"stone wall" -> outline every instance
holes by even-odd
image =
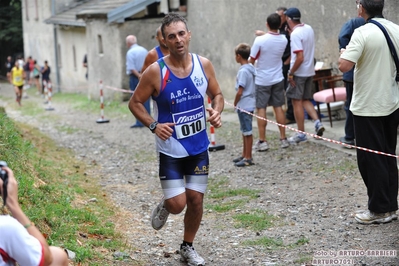
[[[85,28],[77,28],[59,27],[57,31],[58,41],[61,48],[60,89],[72,87],[78,88],[83,87],[88,88],[89,97],[99,98],[98,84],[101,79],[105,85],[129,90],[129,81],[125,67],[125,57],[127,50],[125,39],[127,35],[132,34],[137,36],[139,44],[149,50],[156,46],[155,31],[162,21],[161,17],[153,19],[138,19],[127,21],[122,24],[109,24],[104,20],[88,20]],[[246,42],[252,45],[255,38],[254,33],[256,29],[266,30],[265,22],[268,15],[274,12],[283,3],[277,0],[187,0],[187,14],[188,26],[192,33],[192,37],[190,50],[210,59],[214,65],[217,77],[226,99],[232,102],[235,94],[234,86],[236,74],[239,66],[235,61],[234,48],[239,42]],[[337,72],[338,48],[337,37],[341,27],[347,20],[357,15],[355,0],[287,0],[283,4],[287,7],[297,6],[302,12],[302,22],[312,26],[316,36],[316,51],[315,56],[317,61],[323,61],[325,67],[332,68]],[[54,39],[54,26],[43,21],[51,16],[51,1],[38,0],[38,7],[36,12],[34,1],[23,1],[24,52],[26,57],[31,55],[42,65],[44,60],[48,60],[52,70],[51,78],[56,84],[56,75]],[[396,0],[385,0],[385,17],[399,24],[399,6]],[[127,100],[130,96],[129,92],[125,94],[109,90],[104,90],[107,98]],[[83,55],[87,50],[89,65],[89,82],[84,79],[85,70],[82,66]],[[73,47],[75,47],[76,59],[76,68],[73,58]],[[29,21],[25,14],[28,7]],[[102,49],[100,53],[100,38]]]
[[[40,66],[44,66],[44,61],[47,60],[52,70],[55,69],[54,37],[53,26],[45,23],[43,21],[51,16],[51,8],[50,1],[38,0],[38,6],[35,5],[35,1],[22,1],[22,21],[23,29],[24,51],[24,55],[25,59],[29,56],[36,60]],[[51,75],[51,79],[55,80],[54,71]]]
[[[213,62],[220,85],[226,98],[231,101],[234,99],[235,92],[234,88],[236,73],[240,66],[235,62],[234,47],[241,42],[252,44],[255,38],[254,31],[257,29],[266,30],[265,22],[268,15],[275,12],[276,8],[282,5],[289,7],[298,7],[302,14],[302,22],[311,25],[315,31],[316,43],[316,49],[315,56],[318,61],[323,61],[325,67],[330,67],[337,71],[337,63],[339,55],[337,37],[341,27],[347,20],[357,15],[355,0],[288,0],[283,2],[279,0],[194,0],[187,3],[188,13],[187,20],[192,33],[191,50],[208,58]],[[399,24],[399,6],[397,0],[385,0],[385,17]]]
[[[61,83],[60,90],[64,92],[73,92],[80,91],[87,87],[87,81],[85,77],[86,69],[83,65],[84,56],[87,52],[86,37],[86,28],[82,27],[62,27],[58,26],[58,48],[60,51],[59,61],[60,81]]]
[[[128,21],[123,24],[107,24],[106,21],[97,20],[87,21],[86,29],[87,29],[86,37],[90,59],[89,63],[93,66],[89,70],[89,79],[91,86],[89,90],[90,97],[98,97],[98,86],[92,84],[102,80],[105,86],[129,90],[129,77],[126,73],[126,62],[125,60],[127,48],[125,40],[128,35],[136,35],[138,44],[149,50],[158,44],[155,38],[155,34],[156,28],[161,24],[161,19],[147,19],[145,20],[136,20]],[[126,100],[130,97],[130,93],[126,93],[116,92],[112,90],[104,90],[105,96],[109,98]],[[99,50],[99,36],[101,36],[103,49],[102,54]]]

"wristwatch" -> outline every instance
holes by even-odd
[[[159,122],[155,121],[151,123],[148,127],[151,131],[152,133],[156,133],[154,132],[158,123]]]

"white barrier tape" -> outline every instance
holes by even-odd
[[[97,84],[93,85],[95,84],[91,84],[83,86],[78,86],[74,87],[61,85],[56,85],[57,88],[59,88],[67,90],[74,90],[87,89],[91,86],[97,86]]]
[[[258,119],[264,120],[268,122],[276,125],[280,127],[286,128],[299,133],[305,134],[309,136],[329,142],[337,144],[344,146],[348,148],[353,148],[376,154],[383,155],[396,158],[399,158],[399,156],[397,155],[390,154],[383,152],[370,149],[353,145],[346,144],[339,141],[334,140],[323,137],[321,137],[315,134],[301,131],[299,130],[286,125],[280,124],[274,121],[263,118],[249,112],[236,107],[232,104],[228,102],[225,100],[226,104],[231,106],[235,109],[237,109],[248,114],[249,114]]]
[[[295,128],[286,125],[280,124],[274,121],[263,118],[251,113],[241,109],[235,107],[234,104],[229,103],[225,100],[226,104],[231,106],[235,109],[239,109],[241,111],[249,114],[258,119],[261,119],[278,126],[281,127],[300,133],[305,134],[314,138],[320,139],[328,142],[344,146],[348,148],[352,148],[361,150],[381,155],[389,156],[390,157],[399,158],[399,156],[397,155],[390,154],[383,152],[370,149],[353,145],[346,144],[339,141],[334,140],[319,136],[315,134],[301,131]],[[104,87],[115,91],[127,92],[128,93],[133,93],[133,91],[107,86]]]
[[[105,88],[110,89],[116,91],[124,92],[129,93],[133,93],[133,91],[129,90],[122,89],[108,86],[106,84]]]

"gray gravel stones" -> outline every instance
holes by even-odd
[[[279,148],[278,138],[268,131],[271,147],[269,151],[261,153],[254,152],[255,165],[242,168],[235,167],[231,160],[241,154],[241,138],[234,114],[227,109],[224,114],[227,122],[217,132],[218,142],[227,145],[225,150],[210,153],[210,179],[215,180],[227,178],[226,188],[246,188],[259,191],[258,197],[251,199],[237,209],[223,213],[205,209],[202,223],[194,245],[199,254],[204,257],[208,265],[309,265],[334,257],[324,254],[335,254],[342,250],[399,250],[399,230],[398,221],[382,225],[358,225],[352,217],[356,210],[365,209],[367,201],[366,190],[356,167],[356,158],[318,143],[306,142],[283,150]],[[6,107],[9,116],[18,121],[31,124],[50,136],[61,146],[72,149],[77,158],[91,165],[88,176],[99,176],[100,184],[121,211],[125,213],[126,220],[117,222],[134,250],[129,255],[124,251],[117,251],[113,256],[129,256],[132,263],[140,261],[147,265],[181,265],[177,251],[182,240],[183,214],[171,215],[165,227],[158,231],[153,230],[149,221],[149,215],[162,196],[157,175],[158,169],[153,136],[146,128],[129,129],[134,117],[113,117],[109,124],[96,124],[97,115],[76,110],[64,104],[54,102],[55,110],[42,116],[29,117],[10,107]],[[260,210],[275,216],[276,220],[272,227],[258,232],[245,228],[238,227],[234,218],[235,213]],[[338,259],[346,259],[354,265],[399,265],[399,257],[343,256]],[[263,237],[283,241],[282,247],[267,247],[243,244],[245,240],[257,240]],[[302,245],[294,245],[300,239],[308,240]],[[59,130],[66,127],[75,129],[71,132]],[[206,194],[205,205],[213,201]],[[58,119],[46,119],[55,115]],[[31,96],[27,101],[35,101]],[[95,201],[88,197],[87,201]]]

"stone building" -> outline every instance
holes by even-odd
[[[235,77],[238,67],[234,57],[234,47],[241,42],[253,43],[256,29],[265,29],[266,17],[283,4],[277,0],[131,0],[38,0],[34,1],[22,1],[24,49],[25,57],[30,55],[42,65],[44,60],[48,60],[52,70],[51,78],[56,91],[80,91],[92,97],[99,97],[98,86],[100,79],[106,87],[128,89],[128,78],[125,73],[126,36],[130,34],[136,35],[140,44],[149,50],[157,44],[154,38],[156,28],[160,25],[163,14],[172,11],[182,12],[186,17],[192,34],[191,51],[207,57],[213,62],[220,85],[227,99],[232,101],[235,93],[234,89]],[[288,0],[283,3],[286,7],[296,6],[301,10],[303,22],[312,26],[316,36],[316,60],[324,62],[324,67],[333,69],[337,73],[338,49],[337,35],[343,23],[357,14],[355,1],[333,0]],[[399,7],[396,0],[385,0],[385,17],[399,24]],[[109,99],[127,99],[128,94],[122,93],[116,90],[105,90],[105,97]],[[88,80],[84,79],[86,71],[82,64],[85,53],[88,57]]]

